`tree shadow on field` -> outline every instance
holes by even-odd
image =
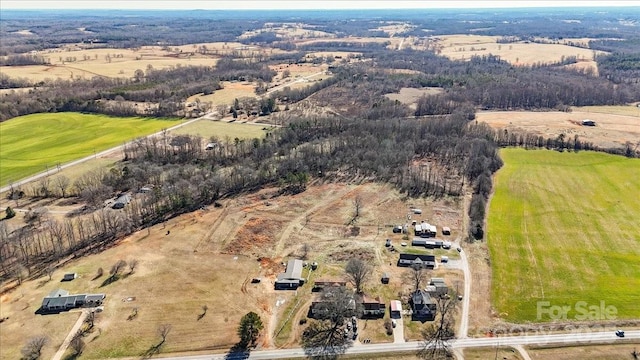
[[[225,356],[225,360],[241,360],[248,359],[250,355],[250,351],[246,343],[240,342],[233,346]]]

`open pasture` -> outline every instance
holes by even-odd
[[[640,109],[632,106],[599,106],[578,108],[571,112],[543,112],[509,111],[479,112],[475,115],[478,121],[482,121],[497,129],[505,129],[509,131],[526,132],[542,136],[546,138],[554,138],[563,133],[566,138],[573,138],[577,135],[581,141],[586,141],[602,147],[624,147],[627,141],[634,144],[640,141]],[[587,119],[596,121],[596,127],[582,126],[581,121]]]
[[[546,306],[568,306],[570,310],[562,320],[580,320],[584,313],[584,306],[600,306],[601,302],[616,309],[615,319],[640,318],[640,304],[637,300],[640,278],[640,233],[637,220],[640,215],[640,203],[635,195],[640,194],[640,160],[593,152],[565,153],[543,150],[503,149],[500,153],[506,165],[496,174],[495,191],[489,206],[487,236],[493,271],[492,278],[492,302],[500,317],[513,322],[539,321],[548,322],[554,319],[544,311],[538,312],[538,302],[548,302]],[[611,316],[601,312],[587,316],[588,320],[613,320]]]
[[[510,63],[516,65],[530,65],[538,63],[550,63],[559,62],[564,57],[574,56],[580,61],[589,61],[593,60],[595,54],[605,54],[601,51],[597,51],[561,44],[545,44],[524,42],[508,43],[502,44],[495,42],[499,37],[492,36],[470,35],[440,35],[430,38],[436,43],[436,47],[441,54],[453,60],[468,60],[475,55],[479,56],[493,54]],[[595,71],[595,62],[592,62]]]
[[[220,105],[232,105],[235,99],[240,99],[246,97],[256,98],[255,90],[256,84],[247,82],[230,82],[224,81],[221,83],[224,89],[217,90],[208,95],[199,94],[188,97],[187,102],[195,102],[198,98],[201,103],[209,102],[214,107]]]
[[[231,54],[242,57],[252,57],[261,54],[272,54],[283,50],[244,45],[240,43],[232,43],[217,42],[192,44],[172,47],[152,46],[145,46],[134,49],[104,48],[88,48],[74,44],[61,48],[40,50],[37,54],[49,60],[50,65],[8,66],[2,67],[2,72],[10,77],[19,78],[26,78],[34,82],[51,79],[90,78],[96,76],[132,78],[137,69],[145,71],[149,68],[162,69],[178,66],[215,66],[218,57]]]
[[[75,113],[48,113],[22,116],[0,123],[0,137],[2,144],[0,151],[0,184],[5,185],[11,181],[15,181],[67,162],[81,158],[124,143],[137,137],[150,134],[177,124],[178,121],[139,118],[133,117],[123,118]]]

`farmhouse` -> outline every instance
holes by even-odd
[[[403,267],[418,266],[424,268],[428,268],[433,269],[436,265],[436,259],[434,255],[429,255],[425,254],[423,255],[413,254],[409,254],[403,253],[405,254],[400,254],[400,257],[398,261],[397,266]]]
[[[277,276],[277,280],[275,282],[275,289],[280,290],[285,290],[290,289],[295,290],[304,283],[304,278],[302,278],[303,260],[291,259],[287,263],[285,272]]]
[[[334,287],[342,287],[346,286],[346,281],[337,281],[325,279],[319,279],[314,282],[314,284],[312,290],[314,292],[321,291]]]
[[[429,320],[434,320],[436,313],[436,304],[431,297],[426,291],[420,290],[416,290],[412,295],[410,300],[412,309],[412,319]]]
[[[361,305],[363,310],[362,315],[363,318],[380,318],[384,317],[386,309],[385,303],[381,302],[379,297],[373,298],[363,295],[360,300]]]
[[[64,311],[80,307],[93,307],[101,305],[106,296],[105,294],[88,294],[70,295],[68,291],[61,289],[56,289],[43,299],[41,310],[47,312]]]
[[[325,318],[331,315],[332,311],[333,311],[330,300],[334,297],[332,290],[334,289],[329,289],[322,292],[317,301],[313,301],[310,307],[309,312],[309,317],[314,318]],[[346,308],[355,311],[357,308],[356,304],[356,300],[351,294],[349,297],[348,304],[346,304]]]

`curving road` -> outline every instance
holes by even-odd
[[[569,346],[586,344],[611,343],[622,341],[611,331],[604,332],[579,332],[566,334],[536,335],[486,338],[472,338],[453,340],[449,343],[453,349],[458,349],[484,347],[509,346],[517,347],[527,345],[560,345]],[[170,360],[235,360],[246,359],[261,360],[295,358],[306,358],[303,348],[295,349],[271,350],[254,351],[248,355],[216,354],[162,358]],[[423,342],[413,341],[412,342],[400,343],[369,344],[350,348],[346,350],[346,354],[367,354],[380,353],[417,351],[423,346]],[[626,332],[626,338],[640,340],[640,330]]]

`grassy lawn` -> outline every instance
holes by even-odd
[[[76,113],[43,113],[19,117],[0,123],[0,185],[6,185],[11,181],[15,181],[67,162],[116,146],[140,136],[147,135],[177,124],[178,121],[139,118],[135,117],[119,118],[102,115],[92,115]]]
[[[190,135],[196,135],[201,137],[204,139],[215,137],[221,140],[228,138],[232,140],[236,138],[242,139],[263,138],[267,132],[264,125],[253,125],[234,122],[227,122],[207,120],[200,120],[184,126],[172,131],[173,134]]]
[[[496,174],[495,191],[489,209],[487,232],[493,270],[492,303],[501,316],[510,321],[552,321],[552,317],[544,313],[538,320],[537,303],[545,301],[551,306],[568,306],[567,320],[573,320],[585,314],[586,306],[614,306],[617,310],[616,318],[640,318],[640,303],[637,298],[640,281],[640,231],[638,220],[640,213],[640,202],[637,196],[640,192],[640,160],[594,152],[562,153],[541,150],[505,149],[500,152],[506,165]],[[585,320],[601,320],[604,314],[593,310]]]

